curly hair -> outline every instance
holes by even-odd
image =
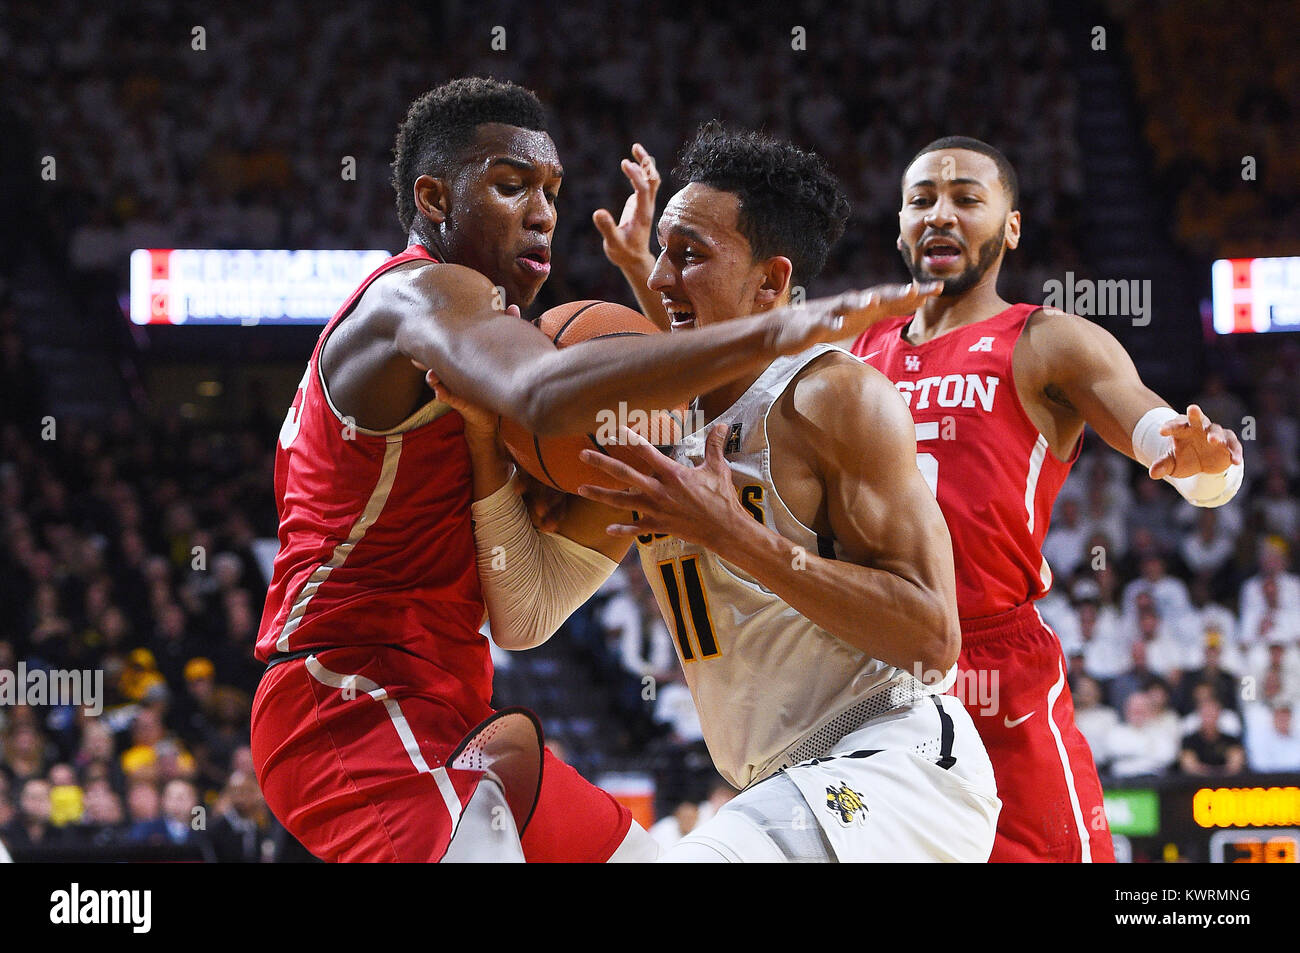
[[[842,234],[851,208],[842,186],[819,155],[757,132],[730,129],[715,120],[702,125],[681,153],[673,176],[684,185],[694,182],[737,194],[739,200],[738,229],[750,243],[754,262],[779,254],[792,262],[792,284],[808,284],[824,267],[829,251]]]
[[[545,110],[533,92],[516,84],[480,77],[455,79],[425,93],[412,103],[398,132],[394,149],[391,182],[395,190],[398,216],[403,228],[409,232],[416,215],[413,193],[414,181],[423,174],[445,177],[454,165],[461,151],[472,141],[477,127],[485,123],[498,123],[546,132]]]

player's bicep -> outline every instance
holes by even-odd
[[[1054,326],[1034,344],[1043,350],[1048,369],[1048,398],[1052,398],[1055,389],[1111,447],[1132,457],[1132,433],[1140,418],[1153,407],[1166,403],[1144,384],[1132,360],[1121,344],[1106,330],[1082,318],[1071,315],[1060,315],[1054,319]]]
[[[436,269],[425,269],[394,294],[394,343],[401,354],[431,369],[456,395],[498,413],[519,419],[526,404],[526,381],[530,359],[543,357],[556,350],[548,338],[531,323],[498,308],[498,292],[479,272],[457,266],[440,266]]]
[[[827,456],[822,465],[827,495],[827,518],[833,533],[847,559],[894,573],[931,588],[952,588],[951,542],[942,513],[917,464],[914,423],[904,403],[884,378],[869,383],[852,416],[844,415],[842,438],[827,442]]]

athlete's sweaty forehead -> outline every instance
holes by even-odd
[[[692,182],[682,189],[670,200],[660,218],[657,227],[657,238],[664,247],[674,238],[681,238],[713,250],[725,247],[736,247],[739,242],[748,254],[748,241],[738,228],[740,202],[738,194]]]
[[[507,166],[528,174],[538,174],[547,178],[560,179],[565,175],[554,142],[546,132],[497,123],[483,123],[476,131],[475,138],[462,155],[463,166],[477,174],[484,174],[498,166]]]

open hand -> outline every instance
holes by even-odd
[[[1148,474],[1154,479],[1161,479],[1167,476],[1178,478],[1192,476],[1200,473],[1215,474],[1224,472],[1230,465],[1242,463],[1242,447],[1235,433],[1209,421],[1199,406],[1194,404],[1188,406],[1186,413],[1170,420],[1161,428],[1160,435],[1171,437],[1174,445],[1169,452],[1151,464]]]
[[[633,159],[622,159],[621,167],[634,190],[625,203],[622,215],[617,224],[609,211],[600,208],[593,215],[593,222],[603,238],[603,250],[608,260],[621,269],[628,268],[651,255],[649,247],[657,192],[662,181],[653,158],[639,142],[632,146]]]
[[[871,288],[813,300],[800,305],[792,305],[769,312],[769,319],[773,321],[771,344],[776,354],[796,353],[818,343],[855,337],[871,326],[890,317],[914,313],[924,302],[942,291],[943,282],[913,283],[906,285],[879,285]]]
[[[649,532],[669,534],[683,540],[717,549],[718,545],[736,535],[732,530],[738,520],[750,519],[739,504],[730,470],[722,452],[728,432],[727,424],[718,424],[711,429],[706,441],[705,458],[699,467],[685,466],[664,455],[633,431],[620,427],[623,456],[630,459],[633,465],[591,450],[582,451],[582,460],[625,486],[622,490],[586,485],[578,487],[578,495],[622,510],[634,510],[639,518],[635,524],[611,524],[606,531],[615,536],[632,536]]]

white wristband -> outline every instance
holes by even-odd
[[[1132,434],[1132,443],[1134,455],[1138,462],[1149,469],[1153,462],[1168,454],[1174,445],[1172,437],[1161,435],[1160,430],[1168,421],[1179,417],[1178,413],[1169,407],[1158,406],[1148,411],[1138,422]]]
[[[1225,471],[1216,474],[1202,473],[1180,478],[1164,477],[1187,501],[1198,507],[1217,507],[1230,501],[1241,486],[1245,468],[1240,464],[1232,464]],[[1159,434],[1166,422],[1181,416],[1169,407],[1154,407],[1140,419],[1133,432],[1132,443],[1135,459],[1149,469],[1152,463],[1168,454],[1174,447],[1173,438]]]
[[[577,608],[584,603],[617,568],[616,562],[561,535],[539,533],[529,518],[524,503],[514,489],[514,476],[503,487],[471,506],[478,570],[484,599],[489,615],[493,640],[499,647],[514,650],[531,648],[544,643]]]
[[[1235,462],[1226,470],[1218,474],[1202,473],[1182,478],[1165,477],[1166,481],[1173,485],[1186,500],[1196,507],[1218,507],[1230,501],[1240,488],[1244,475],[1244,465]]]

